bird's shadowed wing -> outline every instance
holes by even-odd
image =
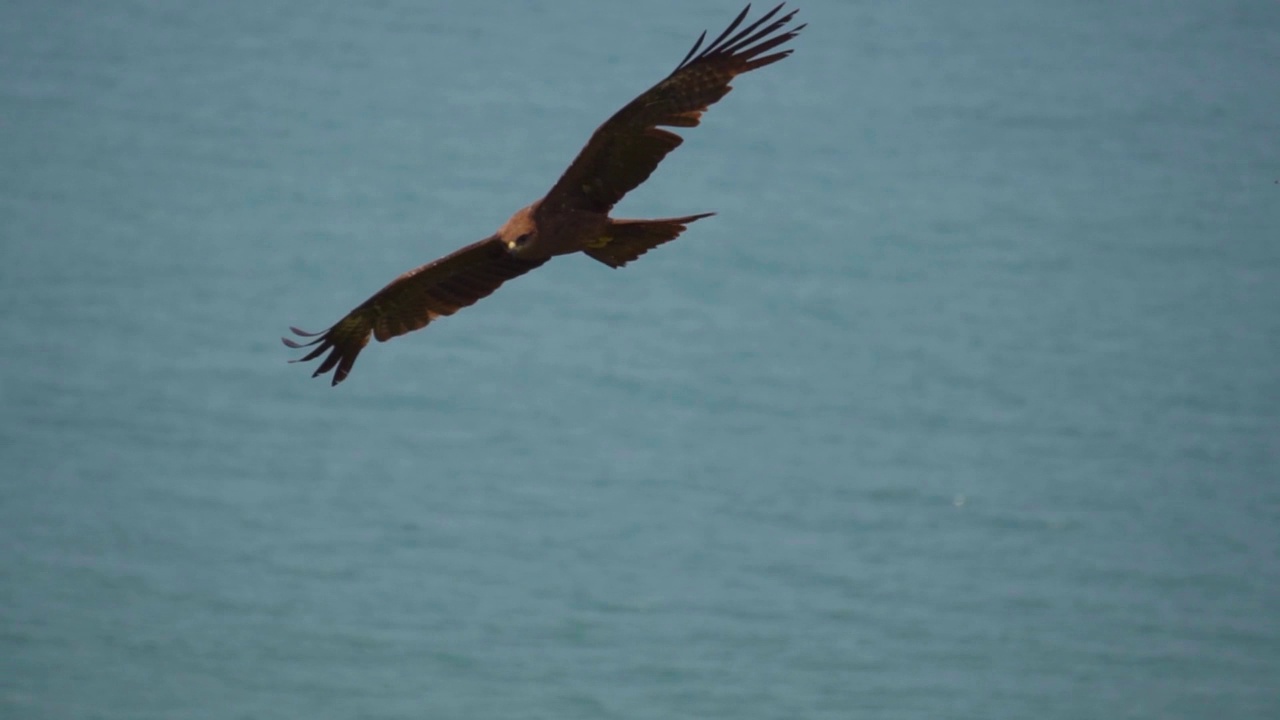
[[[316,377],[334,369],[333,385],[340,383],[350,371],[358,355],[372,336],[382,341],[422,328],[436,318],[449,315],[489,295],[505,282],[542,265],[547,259],[524,259],[512,255],[504,242],[494,236],[461,249],[447,256],[401,275],[323,333],[310,333],[291,327],[296,336],[317,338],[306,344],[282,337],[283,342],[292,349],[314,346],[307,355],[292,362],[312,361],[329,352],[312,376]]]
[[[590,140],[542,202],[543,212],[569,208],[607,213],[622,197],[647,179],[664,157],[683,142],[681,136],[660,127],[693,127],[699,124],[701,114],[730,91],[733,77],[788,57],[792,50],[767,53],[793,38],[805,25],[779,33],[793,18],[795,11],[774,19],[783,6],[779,5],[746,27],[738,30],[750,10],[749,4],[725,31],[700,53],[705,31],[675,70],[667,77],[621,109],[595,131]]]

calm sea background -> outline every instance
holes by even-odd
[[[400,272],[482,237],[547,189],[601,120],[674,67],[702,28],[718,32],[740,9],[734,2],[447,3],[332,0],[183,3],[13,0],[0,7],[0,718],[1277,718],[1280,710],[1280,4],[1271,0],[803,2],[795,56],[744,78],[618,213],[632,218],[720,212],[623,271],[579,257],[560,259],[431,329],[368,349],[341,388],[314,379],[277,340],[289,324],[323,329]]]

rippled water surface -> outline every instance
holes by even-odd
[[[675,65],[701,28],[720,29],[740,8],[724,3],[141,2],[18,2],[0,5],[0,712],[12,718],[1256,718],[1280,716],[1280,343],[1280,6],[1272,2],[805,2],[795,57],[745,77],[618,213],[639,218],[717,210],[678,240],[615,272],[582,257],[560,259],[422,332],[368,349],[339,389],[311,379],[276,339],[289,324],[322,329],[400,272],[491,233],[515,209],[542,194],[602,119]]]

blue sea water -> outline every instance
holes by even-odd
[[[744,78],[618,213],[635,218],[719,212],[622,271],[579,257],[560,259],[427,330],[368,349],[339,389],[314,379],[277,340],[290,323],[321,330],[400,272],[489,234],[514,210],[542,194],[602,119],[672,68],[702,28],[718,31],[740,8],[728,2],[419,3],[400,0],[183,3],[13,0],[0,7],[0,718],[1280,718],[1280,5],[1268,0],[1224,2],[847,2],[806,0],[794,57]]]

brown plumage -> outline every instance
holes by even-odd
[[[438,317],[449,315],[489,295],[506,281],[533,270],[557,255],[581,252],[613,268],[622,267],[658,245],[676,238],[690,223],[713,213],[654,220],[616,220],[607,215],[625,194],[645,181],[667,154],[682,143],[682,137],[661,127],[693,127],[699,125],[701,114],[730,91],[732,78],[789,56],[791,49],[768,53],[797,35],[803,24],[780,33],[795,15],[795,10],[777,18],[781,5],[739,30],[750,9],[749,4],[725,30],[701,52],[705,31],[671,74],[625,106],[601,125],[545,197],[516,212],[496,234],[398,277],[322,334],[290,328],[297,336],[316,339],[304,344],[284,337],[286,346],[311,350],[294,362],[315,360],[328,352],[312,377],[334,370],[333,386],[344,380],[371,336],[382,341],[422,328]]]

